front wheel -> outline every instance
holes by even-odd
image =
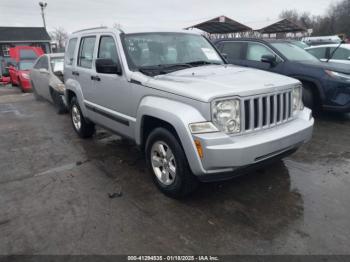
[[[58,92],[55,90],[51,88],[50,87],[50,92],[52,100],[58,114],[62,114],[67,113],[67,109],[63,99],[63,95]]]
[[[311,109],[315,109],[314,95],[313,94],[309,85],[305,85],[304,83],[303,88],[303,93],[302,98],[304,105]]]
[[[185,154],[177,138],[169,131],[163,128],[155,128],[148,137],[146,144],[146,159],[147,165],[153,177],[153,179],[158,188],[167,196],[175,198],[180,198],[189,194],[195,190],[198,184],[198,181],[191,171]]]
[[[87,121],[84,117],[82,113],[76,97],[73,97],[70,105],[70,109],[72,124],[75,131],[81,138],[88,138],[92,137],[95,132],[95,127],[93,123]]]

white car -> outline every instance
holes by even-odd
[[[322,61],[327,61],[328,59],[334,51],[339,45],[337,44],[327,44],[329,45],[314,46],[304,49]],[[342,44],[335,52],[331,59],[328,61],[333,62],[349,64],[350,66],[350,44]]]
[[[55,54],[45,54],[38,58],[33,67],[30,73],[30,77],[33,91],[34,95],[37,100],[43,98],[53,103],[57,109],[57,111],[59,114],[67,112],[66,104],[64,98],[65,86],[63,82],[64,58],[64,53],[57,53]]]

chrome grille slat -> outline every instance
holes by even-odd
[[[279,125],[288,121],[292,118],[292,103],[291,90],[275,93],[262,95],[258,96],[250,97],[242,99],[241,108],[241,133],[245,133],[255,131],[272,127]]]
[[[254,120],[255,122],[254,113],[254,99],[252,99],[249,101],[250,105],[250,111],[249,109],[250,113],[250,120],[249,129],[252,130],[254,129]]]

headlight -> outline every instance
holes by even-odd
[[[212,107],[212,116],[213,122],[219,130],[224,132],[227,133],[236,133],[240,132],[240,100],[236,99],[232,99],[228,100],[214,101]]]
[[[293,113],[297,111],[298,110],[302,110],[304,107],[302,100],[302,87],[300,86],[293,88],[292,96],[293,108]]]
[[[214,125],[213,123],[209,122],[201,122],[199,123],[193,123],[189,125],[192,134],[208,133],[217,132],[218,132],[218,130]]]
[[[348,74],[337,72],[329,70],[325,70],[326,74],[331,77],[339,80],[346,81],[350,82],[350,75]]]
[[[65,85],[62,83],[60,83],[56,85],[57,90],[61,92],[64,92],[65,88]]]
[[[21,75],[23,78],[29,80],[27,79],[31,79],[30,78],[29,74],[25,73],[22,73]]]

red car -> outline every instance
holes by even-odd
[[[38,57],[44,54],[43,50],[39,47],[23,46],[16,46],[18,47],[10,48],[9,53],[11,58],[15,61],[16,65],[9,65],[9,73],[12,85],[19,86],[23,92],[27,92],[31,90],[31,86],[29,74],[29,71]]]
[[[12,66],[12,64],[9,68],[9,72],[12,85],[17,86],[21,88],[22,92],[27,92],[31,90],[31,86],[29,74],[29,70],[31,69],[34,64],[35,60],[22,60],[16,65],[18,66]]]

